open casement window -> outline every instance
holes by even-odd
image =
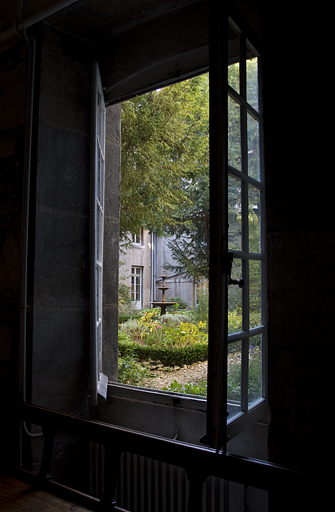
[[[264,182],[262,159],[262,129],[260,75],[260,59],[259,54],[238,25],[218,12],[216,29],[211,46],[210,80],[211,90],[210,130],[211,136],[210,144],[211,216],[210,305],[207,434],[204,441],[218,450],[225,449],[225,443],[266,413],[265,359],[266,349],[265,269]]]
[[[209,325],[207,399],[191,395],[185,395],[162,391],[155,393],[151,390],[113,383],[109,386],[108,397],[113,397],[113,412],[107,417],[114,423],[125,422],[125,426],[165,436],[170,410],[174,415],[172,423],[183,423],[183,430],[195,429],[193,415],[198,414],[197,440],[220,451],[226,449],[226,442],[263,416],[267,412],[265,379],[266,343],[265,291],[266,283],[263,210],[264,212],[264,181],[262,159],[262,127],[260,77],[260,58],[256,42],[234,18],[235,23],[228,17],[227,7],[217,0],[211,13],[209,77],[210,89],[210,195]],[[92,360],[93,384],[99,382],[99,300],[96,294],[97,305],[93,312],[93,332],[96,342]],[[94,195],[92,211],[97,218],[93,222],[95,247],[99,236],[100,204]],[[101,143],[97,135],[95,141],[95,189],[98,190],[98,170],[100,168]],[[140,266],[132,274],[132,292],[139,298],[141,283]],[[93,258],[94,294],[99,288],[100,260]],[[96,83],[95,91],[96,105],[96,129],[99,133],[100,89]],[[152,84],[152,90],[161,85],[158,80]],[[194,442],[194,436],[183,436],[189,442]],[[168,409],[166,416],[159,422],[163,410]],[[146,402],[144,416],[141,401]],[[160,412],[157,405],[162,405]]]
[[[92,140],[91,185],[91,400],[92,404],[96,405],[98,400],[98,393],[106,397],[107,383],[107,379],[102,373],[102,363],[101,359],[102,349],[102,333],[103,325],[102,321],[103,313],[102,305],[103,297],[103,244],[104,222],[104,191],[105,169],[105,135],[106,109],[99,71],[97,63],[94,63],[93,68]]]

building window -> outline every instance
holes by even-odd
[[[134,245],[138,245],[143,246],[143,232],[144,232],[143,228],[141,228],[138,233],[132,235],[132,242]]]
[[[136,302],[136,306],[139,310],[142,306],[143,288],[143,268],[139,266],[132,266],[131,271],[131,294],[132,300]]]

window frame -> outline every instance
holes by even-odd
[[[141,308],[143,304],[143,277],[144,269],[142,266],[138,265],[132,265],[131,268],[131,292],[130,292],[133,299],[137,304],[136,308],[137,307],[139,302]],[[137,299],[137,295],[139,293],[140,299],[138,301]],[[139,285],[139,291],[138,293],[137,289],[138,283]],[[132,272],[135,270],[139,270],[139,272]],[[135,290],[134,286],[136,286]],[[139,278],[139,283],[137,281],[138,281]],[[136,282],[133,281],[135,280]]]
[[[143,247],[144,243],[144,232],[143,228],[141,228],[139,233],[135,234],[132,235],[132,242],[133,246],[138,247]]]
[[[234,437],[250,425],[259,414],[265,415],[268,409],[267,398],[267,325],[266,282],[266,235],[265,212],[265,187],[263,141],[263,129],[261,75],[261,57],[259,52],[248,37],[230,17],[229,22],[239,36],[240,50],[240,92],[235,91],[227,82],[227,95],[240,105],[241,117],[241,170],[236,169],[227,162],[227,174],[241,181],[242,195],[242,250],[235,250],[230,248],[228,242],[228,251],[233,253],[235,259],[240,259],[245,273],[243,292],[243,312],[242,316],[243,324],[242,331],[227,335],[227,350],[231,343],[240,341],[242,345],[242,366],[241,370],[242,384],[241,411],[230,423],[228,414],[227,439]],[[248,399],[248,378],[249,340],[258,335],[262,335],[262,396],[250,405]],[[249,311],[250,313],[249,265],[250,261],[259,261],[261,265],[261,323],[255,327],[250,327]],[[255,188],[259,191],[260,209],[260,247],[259,252],[251,252],[250,244],[248,216],[249,210],[249,187]],[[257,179],[251,176],[248,171],[248,137],[247,130],[248,114],[259,123],[259,178]],[[247,100],[247,48],[252,49],[258,60],[258,112]]]
[[[107,388],[107,379],[102,372],[102,340],[103,318],[103,249],[104,227],[104,205],[105,183],[105,147],[106,125],[106,108],[98,63],[94,61],[92,72],[93,81],[92,86],[91,166],[90,191],[90,236],[91,240],[90,267],[90,352],[90,392],[92,405],[98,405],[98,393],[106,398]]]
[[[245,411],[231,423],[227,424],[226,415],[227,393],[227,364],[228,330],[227,309],[223,311],[223,304],[227,304],[228,276],[227,266],[229,250],[226,221],[227,217],[227,180],[229,171],[226,130],[227,130],[227,104],[222,95],[228,95],[229,89],[227,82],[227,53],[228,18],[226,10],[218,1],[212,13],[212,26],[217,27],[210,35],[210,101],[210,180],[212,184],[210,197],[211,211],[211,254],[209,288],[210,292],[209,353],[208,373],[212,376],[208,383],[208,399],[187,395],[180,396],[182,403],[198,401],[202,409],[207,403],[206,424],[206,434],[201,440],[218,451],[225,450],[226,442],[262,416],[267,412],[266,397],[262,398],[259,404],[250,410]],[[163,401],[168,397],[174,398],[179,394],[166,392],[155,393],[143,387],[143,396],[152,395],[154,404],[159,404],[159,396],[164,397]],[[120,394],[120,385],[116,383],[109,383],[108,397]],[[263,269],[262,292],[266,291],[266,257],[262,255]],[[266,389],[266,351],[263,349],[263,389]],[[134,387],[134,395],[138,396],[142,388]],[[262,227],[262,236],[265,241],[265,226],[263,222]],[[127,397],[132,395],[131,387],[127,386]],[[264,335],[266,332],[265,306],[264,308]],[[238,16],[233,15],[236,25],[244,27],[238,23]],[[247,39],[257,48],[251,37],[246,35]],[[241,335],[239,333],[229,338],[229,341]],[[264,179],[264,170],[262,165],[261,170]],[[237,254],[239,258],[245,255]],[[264,201],[262,208],[264,214]]]

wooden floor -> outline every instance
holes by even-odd
[[[89,509],[76,505],[51,494],[45,491],[36,489],[29,484],[16,479],[15,477],[0,474],[0,512],[67,512],[71,511],[80,512],[87,512]]]

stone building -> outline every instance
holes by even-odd
[[[163,275],[167,275],[166,286],[170,289],[166,291],[166,301],[170,298],[180,298],[186,303],[188,307],[193,308],[196,300],[196,283],[194,279],[182,273],[173,273],[166,270],[167,264],[175,264],[168,244],[169,238],[157,237],[155,233],[150,234],[148,230],[142,230],[140,235],[133,239],[132,244],[126,249],[120,251],[120,282],[128,286],[132,298],[136,303],[136,308],[150,308],[153,302],[162,300],[162,291],[158,289],[162,285]]]

